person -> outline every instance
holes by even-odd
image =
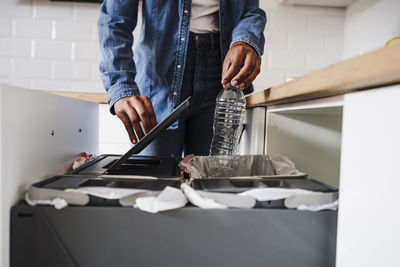
[[[172,156],[179,157],[183,154],[208,155],[213,133],[213,118],[217,94],[230,82],[246,93],[253,92],[252,82],[260,72],[260,63],[265,41],[263,33],[266,22],[265,12],[259,8],[259,0],[179,0],[157,1],[122,0],[118,1],[104,0],[102,4],[98,22],[99,40],[102,59],[100,65],[100,71],[111,113],[116,114],[123,123],[130,139],[134,144],[162,120],[187,97],[191,96],[191,104],[168,129],[161,134],[143,151],[141,155]],[[138,19],[139,2],[142,2],[142,22],[140,36],[134,54],[132,50],[133,35]]]

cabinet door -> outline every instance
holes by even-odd
[[[354,266],[383,266],[388,267],[400,266],[399,252],[400,228],[400,195],[398,191],[400,187],[400,174],[399,170],[400,162],[400,85],[396,85],[345,95],[344,102],[341,162],[337,254],[337,266],[341,267]]]
[[[24,197],[24,195],[30,184],[55,173],[62,172],[60,169],[68,168],[74,158],[82,151],[97,154],[98,148],[98,104],[86,101],[48,94],[37,90],[31,90],[0,84],[0,202],[0,266],[9,266],[9,250],[10,208]]]

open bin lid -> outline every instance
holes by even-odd
[[[107,169],[104,174],[112,174],[116,172],[121,166],[125,162],[133,155],[139,153],[153,141],[157,135],[168,128],[171,124],[177,120],[179,114],[188,107],[189,107],[190,103],[189,101],[191,97],[189,97],[184,101],[168,116],[160,123],[157,125],[148,133],[134,146],[126,153],[116,162]]]
[[[70,172],[70,174],[83,174],[126,175],[130,175],[128,170],[130,165],[138,164],[136,165],[145,165],[151,168],[153,165],[153,169],[157,175],[157,172],[156,168],[164,170],[168,170],[166,176],[175,176],[173,168],[171,166],[177,167],[179,160],[171,157],[167,158],[143,156],[132,156],[141,152],[145,148],[162,132],[168,128],[171,124],[177,120],[179,115],[190,105],[190,96],[173,111],[161,122],[158,124],[127,152],[123,155],[101,155],[94,160]],[[139,175],[145,175],[144,173]]]

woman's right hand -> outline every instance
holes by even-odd
[[[114,105],[114,111],[117,116],[123,123],[128,133],[130,139],[133,144],[135,144],[145,135],[143,131],[144,130],[146,134],[152,129],[156,126],[157,122],[155,113],[152,104],[150,100],[147,96],[132,96],[119,99]],[[142,129],[141,123],[143,127]]]

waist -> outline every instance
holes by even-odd
[[[220,47],[220,34],[219,32],[201,33],[196,33],[190,32],[189,37],[189,44],[194,44],[198,47]]]

